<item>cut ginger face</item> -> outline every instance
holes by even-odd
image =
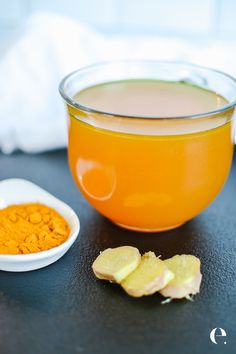
[[[187,298],[191,295],[195,295],[195,294],[199,293],[202,276],[200,269],[200,260],[196,257],[192,255],[186,255],[177,255],[164,261],[164,262],[168,268],[174,275],[173,279],[167,284],[168,285],[159,291],[164,297],[168,297],[174,299]]]
[[[119,283],[124,279],[137,268],[141,260],[141,256],[139,251],[137,248],[130,246],[122,246],[115,248],[109,248],[100,253],[100,254],[93,263],[92,268],[94,273],[97,278],[112,281]]]
[[[126,292],[130,295],[134,297],[140,297],[145,295],[149,295],[153,294],[166,286],[174,277],[174,275],[171,270],[169,270],[164,261],[160,260],[153,252],[147,252],[142,256],[141,261],[135,270],[122,281],[121,285]]]
[[[201,264],[199,259],[192,255],[188,255],[184,254],[175,256],[166,260],[162,260],[158,257],[156,257],[155,253],[150,251],[141,256],[137,248],[130,246],[124,246],[115,248],[109,248],[100,253],[100,254],[94,262],[92,268],[94,273],[97,278],[119,283],[126,293],[134,297],[140,297],[153,294],[157,292],[167,298],[163,303],[172,301],[170,299],[179,299],[184,298],[191,299],[190,296],[199,293],[202,276],[200,269]]]

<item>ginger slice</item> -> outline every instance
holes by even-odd
[[[134,247],[130,246],[123,246],[115,248],[109,248],[105,250],[97,257],[92,266],[93,272],[97,278],[112,281],[119,283],[125,278],[132,272],[133,272],[140,262],[141,260],[141,256],[138,249]]]
[[[121,282],[121,285],[126,292],[130,295],[134,297],[140,297],[146,295],[150,295],[156,292],[164,287],[172,280],[174,276],[172,272],[168,269],[166,265],[163,261],[156,257],[155,253],[151,252],[147,252],[142,256],[141,261],[137,268]]]
[[[174,299],[186,298],[190,298],[190,296],[198,293],[200,289],[201,279],[202,279],[202,275],[200,271],[200,260],[196,257],[192,255],[188,255],[182,254],[184,255],[177,255],[164,261],[167,267],[174,273],[175,277],[170,281],[166,287],[160,290],[160,292],[164,297],[168,297]]]

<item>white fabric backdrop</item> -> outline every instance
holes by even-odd
[[[111,37],[100,34],[84,25],[67,18],[49,13],[38,13],[29,18],[24,27],[19,30],[18,38],[8,51],[2,58],[0,62],[0,127],[0,149],[6,153],[10,153],[17,149],[32,153],[58,148],[66,146],[66,128],[65,109],[58,91],[58,83],[64,75],[83,66],[99,61],[113,59],[141,58],[160,59],[176,59],[188,61],[222,70],[236,76],[236,42],[224,43],[215,41],[195,44],[179,39],[156,38],[152,37],[147,38]]]

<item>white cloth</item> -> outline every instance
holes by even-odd
[[[0,108],[0,149],[7,154],[17,149],[33,153],[62,147],[66,146],[66,128],[65,109],[61,98],[58,92],[58,83],[64,75],[83,66],[102,60],[136,58],[142,59],[146,58],[157,59],[179,59],[220,69],[236,76],[236,43],[222,43],[214,41],[196,44],[179,39],[172,39],[151,37],[147,38],[107,36],[98,33],[94,30],[67,18],[50,13],[37,13],[30,17],[23,28],[19,32],[18,37],[15,42],[0,61],[0,95],[1,99]]]

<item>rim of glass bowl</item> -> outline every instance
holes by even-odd
[[[186,67],[209,71],[213,73],[219,74],[223,76],[228,78],[235,86],[235,93],[236,91],[236,78],[222,71],[217,69],[213,69],[205,66],[194,64],[189,62],[181,61],[174,61],[146,60],[113,60],[108,61],[104,61],[95,63],[81,68],[70,73],[64,77],[61,81],[59,85],[59,91],[64,100],[71,106],[87,112],[92,113],[109,116],[122,118],[149,119],[159,120],[174,119],[187,119],[185,118],[193,119],[216,115],[224,112],[236,106],[236,93],[233,100],[227,104],[220,107],[216,109],[204,112],[188,115],[164,116],[145,116],[117,114],[113,112],[108,112],[104,111],[80,104],[79,102],[74,100],[70,95],[67,95],[65,87],[68,81],[78,74],[83,74],[85,71],[96,68],[100,68],[107,65],[118,64],[128,64],[132,65],[145,64],[154,64],[154,63],[162,65],[164,64],[171,65],[182,65]],[[104,81],[105,83],[110,81]]]

